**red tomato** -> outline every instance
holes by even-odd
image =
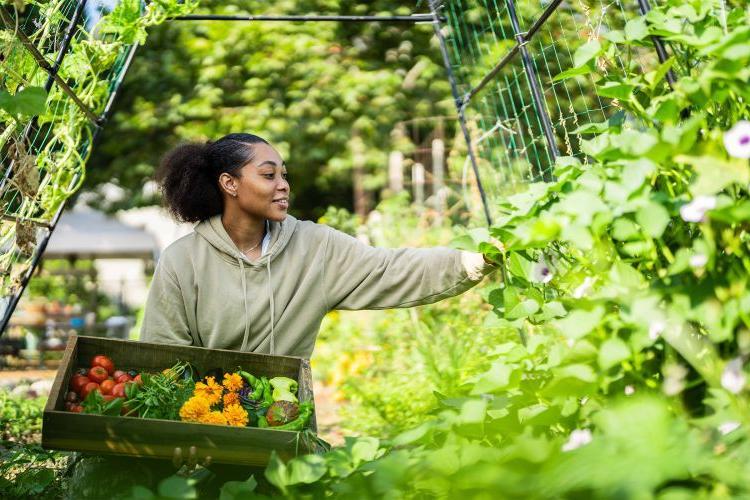
[[[99,390],[101,392],[99,389],[99,384],[95,382],[89,382],[81,391],[81,395],[82,399],[85,399],[91,391],[95,390]]]
[[[108,395],[112,393],[112,389],[117,384],[112,380],[109,379],[104,381],[100,383],[100,389],[103,395]]]
[[[115,400],[115,396],[110,394],[105,394],[104,396],[103,394],[103,399],[108,402],[113,400],[114,398]]]
[[[80,394],[81,389],[87,384],[92,381],[88,377],[84,375],[76,374],[71,378],[70,383],[70,389]]]
[[[120,376],[127,373],[128,372],[126,372],[122,370],[115,370],[113,374],[112,373],[112,378],[116,381]]]
[[[132,380],[139,385],[142,385],[143,383],[141,378],[141,374],[139,374]]]
[[[129,382],[133,380],[127,373],[124,373],[118,377],[115,377],[115,382],[120,383]]]
[[[122,382],[121,383],[117,383],[111,390],[111,394],[116,397],[125,397],[125,384],[126,383]]]
[[[94,382],[101,383],[108,379],[108,374],[105,368],[100,366],[93,366],[89,371],[88,377]]]
[[[109,357],[102,355],[98,355],[93,358],[91,363],[91,367],[101,366],[109,373],[107,374],[112,374],[115,370],[115,366],[113,362]]]
[[[83,409],[82,405],[75,405],[69,410],[75,413],[80,413],[84,410]]]

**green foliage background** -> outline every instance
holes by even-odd
[[[242,22],[173,21],[151,30],[145,46],[140,49],[127,78],[112,117],[91,160],[85,187],[89,190],[104,182],[114,182],[126,189],[125,201],[111,208],[153,203],[155,199],[142,196],[141,187],[152,175],[160,157],[171,147],[183,141],[215,139],[227,133],[242,131],[259,134],[277,147],[289,166],[294,214],[309,218],[320,218],[328,204],[352,208],[352,170],[354,154],[363,156],[366,189],[375,191],[384,185],[388,153],[393,148],[392,131],[399,120],[455,114],[444,69],[430,24]],[[229,14],[277,14],[408,15],[415,11],[415,2],[330,0],[262,2],[245,0],[231,3],[211,1],[202,2],[198,13]]]

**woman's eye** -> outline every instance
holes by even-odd
[[[275,175],[276,174],[263,174],[264,177],[268,179],[273,179]]]
[[[289,178],[288,173],[283,173],[282,176],[285,180]]]

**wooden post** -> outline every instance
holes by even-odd
[[[353,200],[354,210],[357,215],[364,217],[368,214],[371,206],[371,199],[370,194],[365,187],[366,163],[365,150],[365,146],[360,136],[355,132],[354,136],[350,142],[350,146],[352,150],[353,163],[352,168],[352,177],[354,198]]]
[[[389,184],[389,188],[392,193],[400,193],[403,189],[403,165],[404,155],[399,151],[392,151],[389,156],[389,166],[388,170]]]
[[[433,184],[434,206],[436,213],[434,222],[436,226],[442,224],[442,216],[446,209],[445,191],[444,187],[445,155],[445,145],[442,139],[437,138],[432,141]]]
[[[412,180],[414,196],[414,203],[421,207],[424,203],[424,193],[425,175],[424,166],[420,163],[414,163],[412,170]]]

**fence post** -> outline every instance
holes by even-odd
[[[389,156],[388,176],[389,180],[389,189],[394,193],[399,193],[403,191],[403,166],[404,156],[402,152],[398,151],[392,151]]]
[[[434,206],[436,211],[435,220],[435,225],[442,225],[442,216],[446,209],[445,204],[444,174],[445,168],[444,162],[445,154],[445,145],[442,139],[437,138],[432,141],[433,186]]]
[[[420,163],[415,163],[412,168],[412,180],[414,199],[414,203],[421,207],[424,205],[424,195],[425,173],[424,166]]]

